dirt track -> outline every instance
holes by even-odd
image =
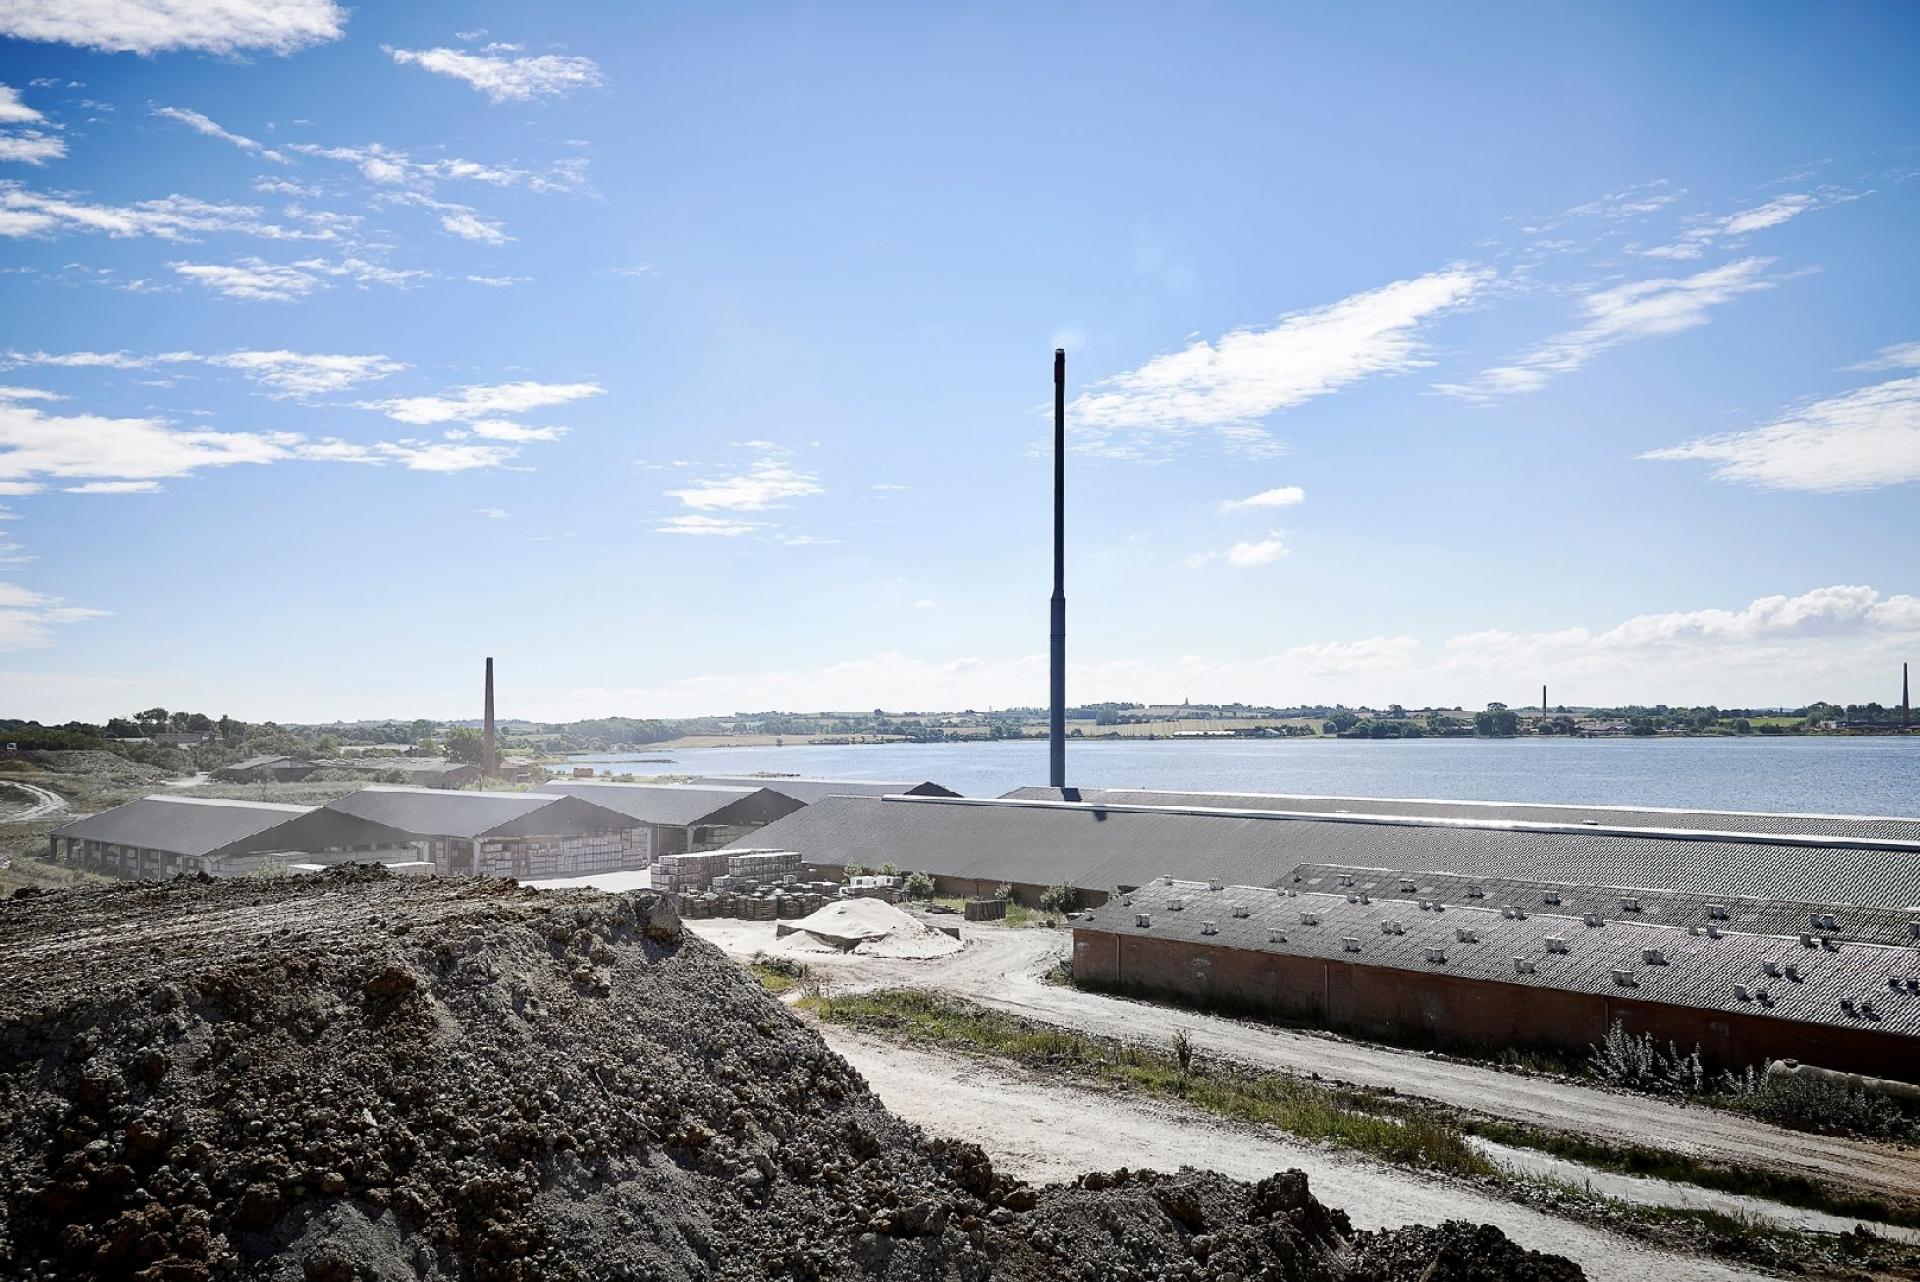
[[[903,983],[954,993],[996,1008],[1084,1032],[1164,1045],[1178,1028],[1187,1028],[1201,1052],[1247,1064],[1401,1092],[1485,1115],[1624,1144],[1654,1144],[1676,1152],[1816,1178],[1876,1196],[1910,1201],[1920,1189],[1920,1151],[1862,1141],[1783,1130],[1736,1114],[1605,1090],[1555,1079],[1525,1076],[1357,1041],[1213,1016],[1043,982],[1039,975],[1066,953],[1070,941],[1066,931],[968,926],[966,949],[948,958],[917,962],[850,956],[808,958],[839,985],[859,988]],[[766,924],[704,919],[688,925],[741,959],[768,945],[772,932]]]
[[[49,789],[15,780],[0,781],[0,789],[12,789],[27,794],[29,801],[24,808],[8,812],[0,812],[0,823],[28,822],[52,818],[66,813],[69,809],[68,802]]]

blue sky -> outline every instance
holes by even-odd
[[[156,703],[277,719],[472,714],[481,655],[497,655],[510,716],[677,715],[755,708],[972,707],[1044,700],[1050,350],[1069,349],[1071,698],[1429,703],[1644,700],[1762,704],[1897,697],[1898,660],[1920,657],[1920,252],[1920,14],[1910,6],[968,6],[333,5],[325,0],[236,0],[186,16],[147,0],[12,0],[0,16],[0,705],[9,716],[99,717]]]

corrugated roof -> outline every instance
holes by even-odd
[[[708,775],[696,778],[693,782],[700,785],[767,787],[810,805],[828,796],[852,795],[857,796],[916,795],[955,796],[954,791],[931,781],[883,781],[771,776]]]
[[[1920,954],[1911,948],[1864,944],[1805,947],[1798,938],[1724,931],[1718,938],[1676,927],[1610,918],[1591,926],[1583,917],[1533,911],[1516,920],[1500,910],[1449,903],[1424,909],[1414,900],[1376,898],[1361,903],[1356,895],[1242,886],[1222,887],[1165,879],[1112,899],[1075,924],[1102,931],[1539,987],[1569,990],[1920,1037],[1920,987]]]
[[[555,779],[536,784],[535,792],[578,797],[617,811],[638,822],[651,825],[685,826],[765,823],[797,810],[804,802],[761,786],[625,783],[583,780]]]
[[[617,831],[632,825],[624,815],[580,800],[540,793],[433,789],[374,784],[328,803],[324,808],[369,819],[420,837],[470,838],[519,835],[563,835],[583,831]]]
[[[1006,800],[1069,800],[1112,805],[1125,804],[1454,819],[1528,822],[1595,826],[1920,841],[1920,818],[1826,814],[1747,812],[1541,803],[1134,789],[1057,789],[1025,786],[1003,794]]]
[[[1214,810],[1132,810],[1080,804],[965,799],[829,797],[754,834],[753,844],[799,850],[813,863],[888,863],[947,876],[1039,884],[1066,882],[1091,890],[1145,882],[1165,872],[1257,885],[1275,885],[1298,865],[1318,862],[1389,868],[1442,868],[1489,875],[1893,908],[1920,904],[1920,848],[1840,849],[1803,836],[1803,845],[1775,845],[1748,838],[1470,822],[1425,818],[1398,821]]]
[[[149,796],[70,823],[54,830],[54,835],[195,856],[205,855],[306,814],[312,807],[271,803],[168,796]]]

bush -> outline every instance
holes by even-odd
[[[1724,1074],[1718,1084],[1727,1105],[1784,1127],[1822,1132],[1842,1132],[1898,1141],[1920,1140],[1920,1122],[1910,1117],[1896,1102],[1827,1080],[1791,1074],[1774,1076],[1750,1067],[1741,1074]]]
[[[891,877],[898,875],[898,870],[896,866],[890,862],[885,862],[878,867],[877,871],[879,875]]]
[[[1663,1052],[1649,1035],[1635,1036],[1627,1032],[1622,1021],[1616,1020],[1600,1044],[1592,1047],[1588,1066],[1593,1075],[1609,1083],[1654,1093],[1683,1096],[1701,1093],[1707,1085],[1698,1045],[1690,1053],[1682,1054],[1672,1042]]]
[[[993,892],[992,898],[1002,901],[1010,901],[1013,897],[1013,886],[1008,883],[1000,883]]]
[[[867,871],[863,865],[855,864],[846,864],[843,869],[844,876],[847,880],[866,875]]]
[[[1039,906],[1047,912],[1063,914],[1076,909],[1078,901],[1078,890],[1066,882],[1045,887],[1039,898]]]
[[[935,886],[933,878],[925,872],[913,872],[906,877],[903,884],[903,890],[908,899],[929,900],[933,898],[935,893]]]

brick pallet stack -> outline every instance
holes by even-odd
[[[691,892],[708,890],[716,876],[726,873],[730,856],[723,851],[663,856],[653,865],[652,888],[679,896]]]

